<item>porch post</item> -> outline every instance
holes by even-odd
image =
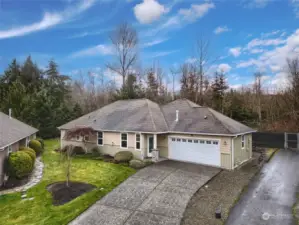
[[[299,133],[297,133],[297,150],[299,150]]]
[[[284,134],[284,148],[287,149],[288,147],[288,143],[287,136],[288,136],[286,132]]]
[[[154,148],[156,151],[157,147],[157,134],[154,134]]]

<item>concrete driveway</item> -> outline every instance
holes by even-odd
[[[298,153],[286,150],[281,150],[276,153],[269,163],[264,166],[260,173],[249,186],[246,192],[235,206],[231,212],[226,223],[228,225],[288,225],[295,224],[292,213],[292,207],[296,200],[296,195],[299,183],[299,155]]]
[[[116,188],[92,206],[69,224],[74,225],[92,225],[96,224],[107,225],[173,225],[179,225],[188,202],[194,193],[203,185],[213,177],[219,173],[221,169],[188,163],[178,162],[167,160],[150,166],[139,171],[121,184]]]

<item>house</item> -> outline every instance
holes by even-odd
[[[200,106],[186,99],[180,99],[161,106],[147,99],[139,99],[135,100],[123,100],[117,101],[59,127],[61,131],[61,143],[62,147],[70,144],[85,147],[89,150],[95,146],[100,146],[101,151],[105,154],[113,155],[118,152],[126,150],[132,152],[135,158],[143,159],[152,156],[153,149],[159,149],[159,156],[174,160],[191,162],[219,167],[231,170],[235,168],[252,157],[252,134],[254,130],[210,108]],[[78,127],[92,127],[96,132],[93,136],[87,137],[77,137],[70,141],[66,141],[64,137],[66,130],[75,128]]]
[[[1,112],[0,113],[0,187],[3,183],[4,177],[4,162],[9,153],[13,152],[18,151],[19,147],[22,146],[28,146],[30,139],[32,139],[36,138],[36,134],[38,130],[28,125]]]

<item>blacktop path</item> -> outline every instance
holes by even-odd
[[[279,150],[273,157],[270,162],[266,164],[261,171],[250,184],[248,188],[237,204],[233,208],[226,222],[226,225],[291,225],[296,224],[292,214],[292,208],[296,200],[296,195],[298,191],[299,181],[299,153],[288,150]]]

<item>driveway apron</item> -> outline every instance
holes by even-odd
[[[143,224],[150,225],[179,225],[188,202],[194,193],[203,185],[220,172],[220,169],[201,165],[167,160],[142,169],[121,184],[92,206],[69,224],[72,225],[92,225],[96,224],[107,225],[139,225]]]
[[[295,224],[292,213],[292,208],[296,200],[296,194],[298,189],[299,179],[299,153],[287,150],[281,150],[276,153],[269,163],[264,166],[260,173],[248,187],[246,192],[232,210],[226,223],[228,225],[291,225]]]

